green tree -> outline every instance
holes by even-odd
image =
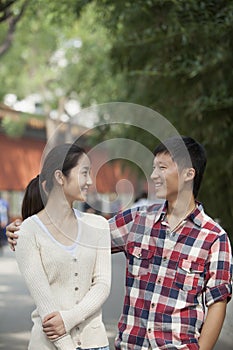
[[[222,225],[233,235],[231,224],[233,217],[232,197],[233,193],[233,165],[232,142],[233,131],[232,118],[232,110],[233,102],[232,93],[233,13],[233,2],[228,0],[210,0],[206,1],[192,0],[169,1],[151,0],[123,1],[97,0],[98,9],[105,27],[112,32],[113,38],[111,57],[115,73],[123,72],[126,76],[125,99],[137,103],[151,107],[166,116],[182,134],[187,134],[196,138],[206,146],[209,160],[201,197],[205,201],[207,209],[211,215],[220,219]]]
[[[12,0],[2,0],[0,3],[0,24],[2,25],[1,29],[0,40],[0,57],[6,53],[10,48],[12,44],[17,25],[17,24],[20,20],[22,17],[29,2],[28,0],[24,1]]]

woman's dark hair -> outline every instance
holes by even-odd
[[[77,165],[78,161],[83,154],[85,154],[85,150],[81,148],[76,144],[67,144],[59,145],[53,148],[47,155],[44,160],[42,169],[40,175],[30,181],[26,188],[22,204],[22,216],[23,220],[32,215],[36,214],[43,209],[47,201],[47,196],[43,189],[42,184],[43,182],[45,190],[49,193],[52,189],[54,184],[54,172],[57,170],[61,170],[63,174],[67,177],[72,169]]]

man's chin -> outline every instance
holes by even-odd
[[[159,191],[155,191],[155,194],[156,198],[163,200],[167,199],[166,198],[166,193],[163,193]]]

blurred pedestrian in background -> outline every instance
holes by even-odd
[[[7,243],[6,231],[6,227],[9,221],[9,205],[7,200],[2,197],[2,193],[0,191],[0,247],[1,247]]]

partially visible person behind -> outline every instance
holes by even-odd
[[[7,244],[6,229],[6,227],[9,221],[9,205],[7,200],[3,198],[1,192],[0,193],[0,247],[1,247],[6,244]]]
[[[108,222],[103,217],[87,213],[82,213],[73,208],[73,201],[86,201],[88,189],[92,182],[90,175],[90,160],[83,150],[75,144],[65,144],[53,148],[46,157],[40,174],[29,183],[26,190],[22,206],[22,216],[24,220],[20,227],[18,244],[16,250],[16,256],[19,267],[37,308],[32,313],[33,326],[28,350],[50,350],[55,349],[66,350],[102,348],[108,349],[108,340],[102,320],[101,306],[105,301],[110,291],[111,267],[110,242],[110,235]]]
[[[85,202],[83,206],[83,211],[87,213],[92,213],[97,215],[101,215],[101,211],[98,210],[97,207],[98,209],[98,204],[94,203],[91,206],[89,203]]]
[[[136,197],[132,206],[130,207],[132,208],[146,206],[153,204],[153,200],[152,202],[148,197],[148,192],[146,191],[141,192],[137,197]]]

